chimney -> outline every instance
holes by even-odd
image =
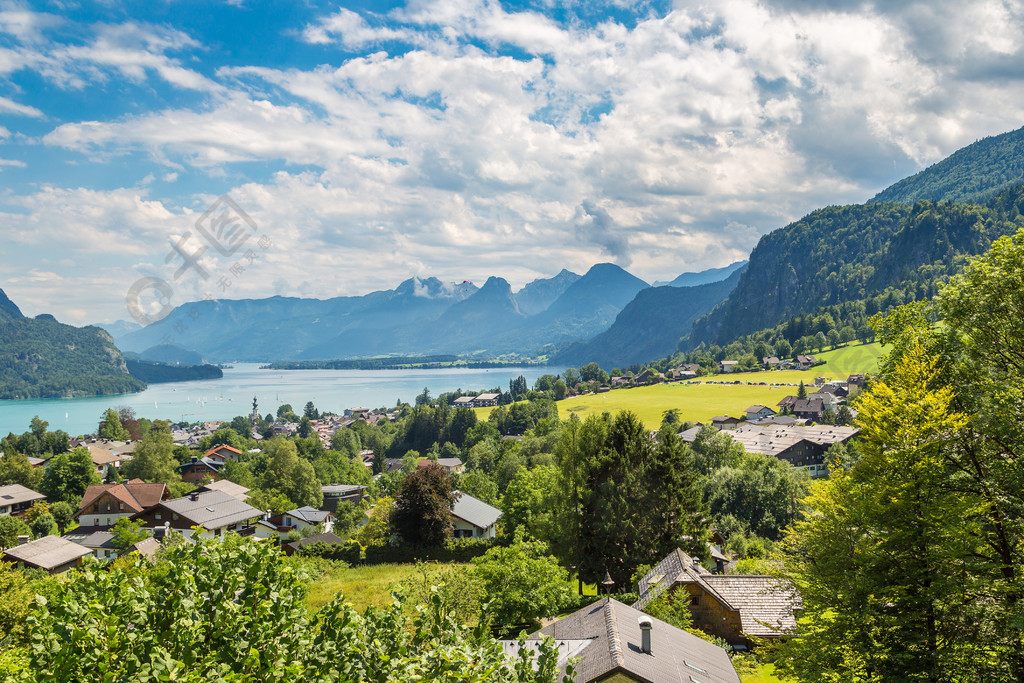
[[[645,614],[638,618],[638,622],[641,632],[641,649],[644,654],[652,654],[651,641],[652,622],[651,617]]]
[[[692,568],[696,570],[700,565],[700,558],[696,557],[692,557]]]
[[[26,535],[18,535],[17,539],[18,541],[18,546],[25,545],[29,542],[30,536]]]
[[[189,494],[189,499],[194,502],[199,500],[199,493],[194,492]]]

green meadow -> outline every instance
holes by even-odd
[[[825,364],[806,371],[780,371],[721,374],[686,383],[674,383],[615,390],[603,393],[568,398],[558,403],[559,413],[563,419],[574,413],[582,418],[592,414],[630,410],[636,413],[650,429],[657,429],[666,410],[677,409],[682,421],[707,421],[718,415],[740,416],[747,406],[762,404],[773,408],[786,395],[795,394],[799,382],[812,386],[816,377],[844,380],[851,374],[875,372],[879,358],[885,350],[877,343],[850,345],[816,354]],[[478,417],[484,420],[492,408],[477,408]]]

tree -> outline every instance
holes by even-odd
[[[49,504],[44,501],[37,501],[21,516],[26,523],[31,525],[34,520],[43,515],[50,513]]]
[[[98,434],[101,438],[122,441],[128,440],[130,436],[129,432],[122,425],[118,411],[111,408],[105,411],[98,427]]]
[[[36,518],[29,526],[33,536],[38,539],[51,534],[55,526],[55,521],[53,516],[48,512]]]
[[[452,478],[445,469],[436,463],[431,463],[407,476],[403,482],[395,501],[391,520],[394,528],[404,541],[413,545],[438,546],[451,536],[453,526],[451,512],[458,495],[454,490]]]
[[[136,543],[149,537],[149,532],[144,528],[145,520],[132,520],[126,517],[120,517],[111,530],[113,537],[111,543],[119,552],[119,554],[123,554]]]
[[[306,460],[299,458],[295,442],[274,438],[265,444],[264,453],[270,457],[262,477],[262,488],[269,490],[276,490],[282,493],[298,506],[310,506],[319,508],[323,500],[321,485],[311,464]]]
[[[490,596],[495,629],[502,635],[516,634],[523,629],[533,631],[541,618],[554,615],[573,603],[573,594],[568,581],[568,574],[548,552],[545,543],[525,538],[519,531],[510,547],[494,546],[481,557],[474,559],[476,577],[481,581],[486,595]]]
[[[311,419],[307,416],[303,416],[300,421],[300,424],[298,434],[301,438],[309,438],[315,433],[311,423]]]
[[[388,544],[391,539],[391,519],[394,507],[394,498],[385,496],[378,499],[375,504],[367,513],[367,523],[356,531],[355,538],[363,547],[380,546]]]
[[[76,505],[90,484],[99,483],[99,478],[88,449],[79,446],[69,453],[59,454],[50,459],[40,485],[40,491],[51,501],[66,501]]]
[[[746,527],[744,531],[777,541],[786,527],[795,519],[799,509],[799,501],[807,494],[807,483],[789,463],[770,456],[744,453],[734,466],[726,466],[715,471],[705,483],[705,497],[711,517],[719,528],[728,527],[723,521],[727,516],[744,522]]]
[[[424,387],[423,391],[415,397],[415,406],[422,406],[429,405],[431,401],[431,397],[430,392],[428,387]]]
[[[0,485],[13,484],[18,484],[34,490],[38,488],[42,473],[32,467],[27,456],[16,452],[11,452],[0,455]]]
[[[87,560],[83,571],[69,573],[66,583],[49,600],[36,602],[28,668],[34,681],[171,680],[193,683],[230,679],[284,683],[319,681],[490,681],[494,683],[554,683],[558,675],[558,655],[552,642],[541,645],[538,657],[507,658],[501,645],[482,629],[469,629],[444,613],[436,600],[409,619],[401,602],[359,616],[341,595],[311,615],[304,601],[309,587],[292,563],[270,544],[236,538],[177,544],[166,548],[156,569],[150,569],[146,559],[128,556],[119,560],[107,571],[98,571],[97,562]]]
[[[305,404],[303,416],[312,420],[317,420],[320,418],[320,414],[311,400]]]
[[[798,388],[797,397],[798,399],[803,400],[807,398],[807,390],[804,384],[803,380],[801,380]]]
[[[31,531],[29,527],[20,519],[9,515],[7,516],[0,516],[0,550],[16,546],[18,545],[18,539],[19,535],[28,535]]]
[[[555,515],[558,504],[559,490],[559,472],[555,466],[539,466],[529,470],[520,466],[506,489],[502,501],[503,521],[504,534],[513,535],[520,529],[527,535],[548,545],[554,544],[564,531],[557,522]]]
[[[64,534],[66,530],[74,520],[74,516],[76,509],[70,504],[64,501],[59,501],[50,506],[50,513],[54,518],[60,534]]]
[[[553,393],[555,400],[561,400],[567,397],[568,391],[568,387],[564,380],[558,378],[553,385]]]
[[[178,464],[174,456],[174,444],[170,433],[156,430],[151,430],[142,440],[137,447],[132,458],[121,466],[121,475],[127,479],[139,478],[147,482],[158,483],[168,483],[181,480],[178,471]]]

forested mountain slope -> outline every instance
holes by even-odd
[[[732,294],[711,313],[697,321],[681,349],[692,349],[702,343],[724,345],[744,335],[778,325],[796,316],[814,313],[818,308],[871,299],[887,291],[901,292],[893,301],[914,300],[934,295],[938,284],[960,269],[966,257],[983,253],[997,237],[1015,232],[1024,222],[1024,185],[1006,189],[983,205],[920,202],[916,204],[874,203],[821,209],[792,224],[764,236],[751,254],[750,263]]]
[[[32,319],[23,316],[17,306],[0,289],[0,399],[29,398],[47,398],[125,393],[145,389],[145,383],[129,375],[124,359],[108,333],[96,327],[79,328],[59,323],[48,314]]]
[[[920,172],[896,183],[881,192],[872,199],[873,203],[892,202],[913,203],[919,200],[967,202],[982,202],[1001,190],[1024,180],[1024,127],[1017,130],[979,140]]]

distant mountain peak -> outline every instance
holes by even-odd
[[[12,317],[19,318],[24,317],[18,306],[11,301],[1,288],[0,290],[0,312],[5,312]]]
[[[533,315],[544,310],[554,302],[570,285],[579,280],[581,276],[564,268],[552,278],[540,278],[532,281],[515,293],[515,298],[522,313],[526,315]]]
[[[663,286],[682,287],[689,287],[723,281],[727,279],[736,271],[745,266],[748,262],[745,260],[735,262],[725,267],[708,269],[697,272],[687,272],[680,275],[670,281],[657,281],[652,285],[655,287]]]

